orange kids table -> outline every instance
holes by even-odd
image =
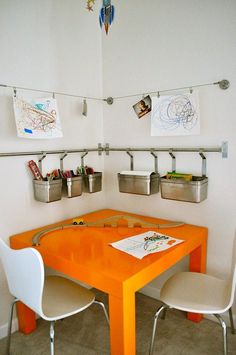
[[[121,223],[118,227],[73,227],[50,232],[40,240],[40,245],[35,247],[41,254],[46,265],[100,290],[108,294],[109,298],[110,333],[111,355],[136,355],[135,332],[135,292],[144,286],[184,257],[189,254],[189,271],[205,272],[206,260],[207,228],[186,224],[177,227],[161,229],[155,228],[142,228],[138,227],[130,228]],[[109,243],[147,231],[152,230],[184,240],[184,242],[161,252],[148,255],[141,260],[116,249],[112,247]],[[104,209],[80,216],[86,222],[91,222],[117,215],[127,215],[140,218],[145,221],[159,224],[168,223],[168,221],[109,209]],[[72,222],[72,219],[12,236],[10,242],[12,248],[17,249],[32,246],[32,236],[37,232],[46,228]],[[18,310],[19,329],[26,334],[34,330],[36,326],[34,313],[23,304],[19,303]],[[189,314],[188,318],[194,321],[200,321],[202,315]]]

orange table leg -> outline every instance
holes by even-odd
[[[202,245],[193,251],[190,255],[189,270],[192,272],[198,272],[205,273],[206,271],[206,243],[203,243]],[[200,322],[202,319],[203,318],[202,314],[192,313],[188,313],[187,318],[192,321],[195,322]]]
[[[22,303],[21,302],[17,302],[16,304],[17,310],[18,319],[19,331],[25,334],[28,334],[32,332],[36,329],[36,321],[35,312],[34,312],[29,308]]]
[[[109,294],[109,306],[110,328],[110,335],[111,351],[111,355],[136,355],[136,346],[135,317],[135,293],[131,292],[124,292],[123,297],[119,298]]]

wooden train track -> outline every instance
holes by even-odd
[[[178,227],[183,225],[186,223],[175,221],[167,223],[161,223],[159,224],[145,221],[145,220],[128,215],[117,215],[92,222],[87,222],[80,218],[75,218],[71,224],[65,224],[44,229],[34,234],[32,238],[32,246],[39,246],[41,238],[50,232],[75,227],[81,228],[86,227],[103,227],[101,228],[108,227],[119,227],[138,228],[156,228],[160,229]]]

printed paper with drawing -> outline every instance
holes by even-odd
[[[184,241],[176,238],[152,231],[149,231],[144,233],[134,236],[123,239],[117,242],[111,243],[111,245],[115,248],[125,252],[137,258],[142,259],[143,257],[152,253],[159,252],[163,251]]]

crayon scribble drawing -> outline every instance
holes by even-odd
[[[189,94],[183,94],[179,95],[167,96],[153,97],[152,100],[151,128],[151,136],[164,136],[195,135],[200,134],[200,121],[199,110],[198,97],[196,93]]]
[[[34,139],[57,138],[62,137],[62,131],[58,111],[56,100],[54,98],[42,99],[37,99],[29,103],[21,99],[14,97],[14,107],[15,117],[17,132],[18,137]]]
[[[143,233],[120,240],[116,242],[111,243],[112,246],[117,249],[127,253],[137,258],[141,259],[145,256],[156,252],[160,252],[168,249],[180,243],[184,242],[183,240],[174,238],[163,234],[152,231],[148,231]]]

